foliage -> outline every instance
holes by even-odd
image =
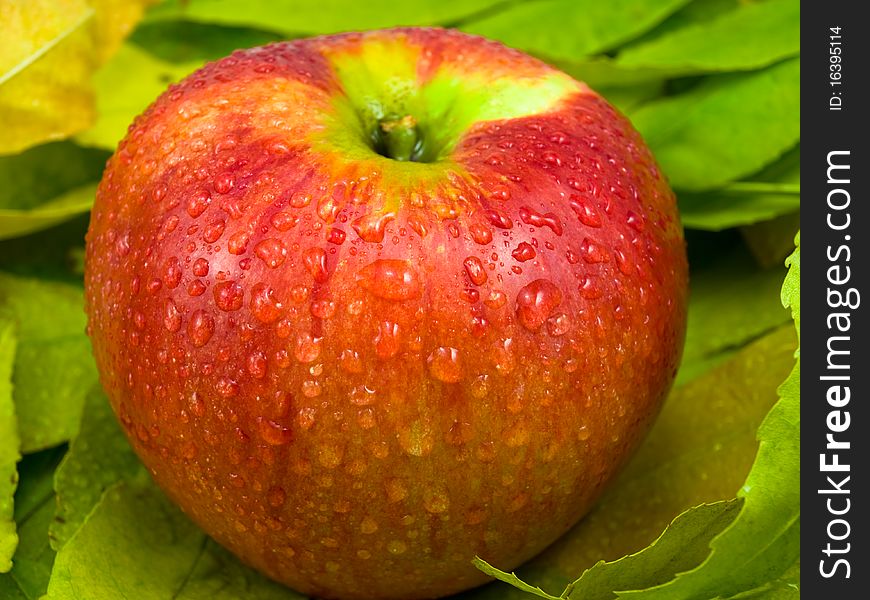
[[[782,241],[794,234],[800,205],[799,3],[794,0],[419,0],[415,2],[328,0],[183,0],[119,2],[115,0],[7,1],[0,3],[3,39],[0,49],[0,350],[0,599],[114,599],[135,588],[138,598],[300,598],[248,569],[207,537],[163,497],[130,450],[98,386],[82,310],[81,272],[87,214],[105,161],[130,123],[168,84],[234,49],[305,35],[397,25],[441,25],[493,37],[534,54],[590,84],[627,113],[649,143],[678,196],[692,265],[689,329],[679,381],[646,443],[595,510],[548,550],[510,575],[480,560],[477,566],[502,581],[460,595],[460,600],[515,598],[679,600],[756,597],[799,598],[799,359],[794,361],[795,338],[778,295],[800,331],[799,246],[782,269]]]

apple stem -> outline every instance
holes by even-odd
[[[415,160],[419,152],[421,141],[418,133],[416,120],[411,114],[400,118],[384,119],[379,122],[379,126],[386,156],[399,161],[408,161]]]

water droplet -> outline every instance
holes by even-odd
[[[363,517],[360,527],[360,531],[364,534],[370,534],[375,533],[378,529],[378,525],[376,521],[369,516]]]
[[[319,447],[317,451],[317,460],[320,465],[328,469],[332,469],[340,465],[343,459],[344,450],[338,446],[327,444]]]
[[[187,327],[187,332],[192,344],[196,347],[203,347],[211,338],[215,329],[215,324],[214,319],[202,310],[198,310],[192,315]]]
[[[407,488],[405,484],[401,479],[395,478],[390,478],[385,481],[385,489],[389,503],[396,503],[404,500],[407,496]]]
[[[234,179],[232,173],[222,173],[215,178],[214,183],[215,192],[216,191],[221,194],[226,194],[234,187]]]
[[[426,489],[423,495],[423,503],[426,511],[433,514],[439,514],[447,511],[450,505],[449,496],[445,488],[438,486],[438,487]]]
[[[519,262],[524,262],[535,258],[536,252],[533,246],[526,242],[521,242],[511,253],[512,257]]]
[[[579,255],[569,248],[566,252],[566,258],[569,264],[576,264],[580,259]]]
[[[360,406],[372,405],[376,399],[375,391],[365,386],[358,386],[352,390],[349,396],[349,401],[353,404]]]
[[[193,392],[190,397],[188,401],[188,405],[191,411],[196,417],[200,417],[204,416],[205,412],[205,404],[198,392]]]
[[[538,279],[521,288],[516,299],[516,314],[521,324],[530,331],[538,331],[562,300],[562,294],[558,287],[550,281],[545,279]]]
[[[346,234],[343,230],[336,228],[331,228],[328,233],[327,237],[327,241],[332,244],[339,245],[343,244],[346,238]]]
[[[422,286],[419,276],[408,261],[393,259],[379,259],[363,268],[357,275],[357,281],[361,287],[378,297],[394,301],[404,301],[419,297],[422,292]]]
[[[254,251],[257,256],[270,268],[276,268],[283,264],[287,255],[287,249],[281,241],[275,238],[269,238],[261,241],[255,246]]]
[[[367,242],[375,243],[379,243],[383,242],[386,225],[395,218],[395,213],[389,212],[387,213],[372,213],[361,217],[352,222],[352,226],[361,239]]]
[[[297,360],[302,363],[310,363],[314,361],[320,356],[321,348],[322,338],[318,337],[314,337],[309,333],[303,333],[297,338],[294,351],[294,355]]]
[[[462,379],[463,371],[459,359],[459,352],[456,348],[448,347],[439,347],[430,354],[427,360],[429,371],[433,378],[446,383],[457,383]]]
[[[296,225],[299,219],[290,213],[281,211],[272,215],[270,222],[275,229],[281,232],[287,231]]]
[[[511,229],[513,226],[513,222],[509,217],[494,209],[487,209],[484,213],[492,225],[498,228],[505,229]]]
[[[310,311],[313,316],[320,319],[327,319],[333,316],[337,310],[336,303],[328,300],[318,300],[311,303],[310,307]]]
[[[225,398],[228,398],[237,396],[239,392],[239,384],[227,377],[222,377],[216,382],[215,387],[216,392],[221,396]]]
[[[554,315],[547,319],[547,329],[551,336],[561,336],[568,332],[571,324],[570,319],[567,314],[562,313]]]
[[[252,313],[256,319],[263,323],[271,323],[278,319],[283,309],[283,305],[274,297],[274,290],[264,283],[258,283],[251,289],[251,298],[249,306]]]
[[[208,192],[204,190],[197,191],[188,200],[186,208],[186,212],[193,218],[197,218],[210,206],[211,198]]]
[[[434,437],[430,423],[426,420],[418,420],[413,422],[407,427],[399,431],[398,438],[399,444],[404,452],[412,456],[422,457],[430,454],[434,444]]]
[[[636,231],[640,233],[644,231],[645,225],[643,217],[640,216],[629,210],[627,213],[626,223]]]
[[[264,353],[260,351],[255,351],[250,353],[247,359],[247,369],[251,376],[259,379],[265,376],[267,369],[267,359]]]
[[[584,238],[584,239],[580,247],[580,251],[584,261],[591,264],[604,262],[608,260],[608,255],[606,249],[602,246],[589,238]]]
[[[182,319],[181,315],[175,302],[171,298],[167,298],[164,304],[164,325],[167,330],[171,332],[175,332],[180,331]]]
[[[173,289],[179,285],[182,277],[182,271],[177,258],[176,257],[172,257],[167,260],[165,264],[162,278],[164,283],[169,289]]]
[[[387,543],[387,549],[390,554],[397,555],[403,554],[407,549],[406,543],[400,540],[393,540]]]
[[[318,284],[327,281],[329,275],[327,269],[327,259],[325,251],[321,248],[317,247],[313,247],[303,251],[303,261],[307,270]]]
[[[590,201],[573,194],[568,204],[577,216],[580,222],[587,226],[595,228],[601,227],[602,221],[598,212]]]
[[[633,265],[623,252],[619,250],[615,250],[614,254],[618,268],[625,275],[631,275],[633,270]]]
[[[597,286],[593,277],[589,276],[584,276],[579,285],[578,290],[583,298],[588,299],[594,299],[599,298],[602,294],[601,289]]]
[[[528,207],[520,207],[520,214],[521,220],[525,223],[537,227],[549,227],[556,235],[561,236],[563,232],[563,229],[560,221],[554,213],[549,213],[542,215],[534,211]]]
[[[203,277],[208,275],[210,267],[208,260],[204,258],[199,258],[193,263],[192,270],[193,274],[198,277]]]
[[[491,243],[492,239],[492,232],[485,224],[477,222],[479,223],[474,223],[469,226],[469,230],[472,238],[477,244],[484,245]]]
[[[314,380],[307,380],[302,383],[302,391],[304,396],[309,398],[313,398],[319,396],[322,391],[320,384]]]
[[[363,366],[362,361],[358,353],[350,349],[346,349],[341,353],[339,361],[340,367],[346,372],[356,374],[363,373]]]
[[[577,437],[579,441],[585,441],[589,439],[591,433],[588,427],[584,425],[580,427],[577,431]]]
[[[257,420],[260,437],[267,443],[271,445],[285,445],[291,442],[293,438],[292,430],[276,422],[260,416]]]
[[[203,232],[203,239],[208,243],[214,243],[221,237],[225,230],[226,222],[223,220],[218,219],[207,224]]]
[[[477,257],[473,256],[469,256],[462,262],[465,270],[470,279],[474,284],[479,286],[485,284],[488,278],[482,261]]]
[[[326,223],[330,223],[334,222],[340,210],[340,208],[336,200],[330,196],[324,196],[318,201],[317,212],[319,218]]]
[[[213,289],[213,293],[216,304],[222,310],[228,312],[239,310],[243,306],[244,291],[241,285],[235,281],[224,281],[215,285]]]
[[[487,299],[484,302],[487,306],[493,309],[497,309],[503,307],[507,302],[507,297],[505,293],[498,290],[496,290],[491,292]]]
[[[312,199],[310,195],[303,193],[294,193],[290,201],[290,205],[294,208],[303,208],[309,205]]]
[[[475,378],[471,385],[471,395],[476,399],[482,399],[487,396],[489,389],[488,380],[490,376],[483,374]]]
[[[267,495],[267,500],[270,505],[275,508],[279,508],[283,506],[286,501],[286,493],[282,488],[277,486],[273,486],[268,490]]]
[[[245,253],[251,235],[246,231],[238,231],[230,237],[227,243],[227,251],[234,255],[240,255]]]
[[[382,321],[378,327],[378,332],[374,340],[377,357],[385,360],[391,358],[397,354],[400,348],[399,331],[399,325],[390,321]]]

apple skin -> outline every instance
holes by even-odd
[[[647,432],[675,376],[684,337],[687,287],[685,246],[673,195],[637,131],[599,95],[533,58],[481,38],[439,29],[400,29],[315,38],[237,52],[174,85],[134,122],[109,163],[97,194],[87,238],[86,312],[101,381],[132,445],[159,485],[209,534],[255,568],[301,592],[322,598],[432,598],[467,589],[487,580],[470,562],[475,554],[508,571],[545,548],[586,513]],[[424,106],[419,133],[435,145],[430,162],[403,162],[378,154],[364,138],[367,109],[385,77],[394,91],[404,72],[420,90],[433,80],[431,98],[383,98],[386,108]]]

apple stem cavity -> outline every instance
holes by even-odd
[[[419,133],[416,120],[411,114],[398,118],[385,118],[380,120],[378,124],[378,142],[376,150],[384,156],[399,161],[419,161],[422,154],[422,139]]]

